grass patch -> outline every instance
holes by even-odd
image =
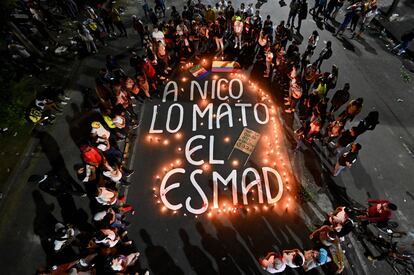
[[[299,202],[304,203],[308,202],[312,202],[314,201],[311,193],[310,190],[306,187],[302,185],[299,185],[299,187],[297,197]]]

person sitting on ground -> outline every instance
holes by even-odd
[[[286,264],[288,266],[291,268],[298,268],[304,265],[305,259],[304,254],[298,249],[293,249],[291,250],[284,250],[282,254],[283,256],[283,260]]]
[[[283,258],[280,254],[273,252],[271,252],[266,255],[266,257],[259,259],[259,262],[262,268],[268,272],[273,274],[278,273],[285,271],[286,267],[286,263],[284,262]]]
[[[107,227],[123,230],[129,225],[129,222],[125,221],[125,215],[121,213],[117,212],[112,208],[111,207],[106,210],[101,211],[96,213],[93,218],[94,222],[96,222],[98,226],[98,227],[102,228]]]
[[[120,239],[120,238],[116,233],[115,231],[108,229],[100,229],[96,234],[95,238],[93,239],[96,244],[106,247],[112,248],[117,245]]]
[[[350,209],[344,206],[340,206],[335,209],[335,211],[329,214],[327,219],[324,223],[324,225],[328,225],[332,227],[336,232],[337,230],[337,236],[341,238],[348,234],[352,231],[354,227],[354,223],[350,217]]]
[[[303,267],[305,271],[306,272],[314,268],[325,264],[331,261],[331,259],[328,255],[328,251],[323,248],[318,249],[320,250],[311,250],[305,251],[304,255],[305,257],[305,262],[303,266]]]
[[[326,247],[329,247],[338,243],[339,243],[339,239],[336,231],[332,227],[327,225],[324,225],[312,232],[309,237],[310,239],[315,241],[318,245],[322,245]]]
[[[367,210],[367,214],[362,216],[357,217],[362,220],[374,223],[381,227],[386,226],[387,223],[390,219],[392,215],[392,212],[397,210],[397,206],[389,201],[387,200],[368,200],[369,206]]]
[[[69,245],[76,237],[80,232],[79,231],[79,230],[70,225],[65,225],[59,222],[55,224],[55,235],[54,233],[53,241],[54,251],[58,251],[62,250],[65,246]]]
[[[112,271],[119,272],[124,272],[126,271],[128,266],[130,266],[134,265],[138,258],[140,254],[139,252],[135,252],[128,255],[127,256],[123,255],[119,255],[115,257],[112,257],[110,261],[110,268]],[[150,273],[146,272],[145,275],[149,274]]]

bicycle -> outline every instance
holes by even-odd
[[[390,231],[388,230],[394,231],[397,227],[398,229],[399,224],[398,222],[390,220],[385,222],[378,223],[374,222],[370,222],[360,218],[362,217],[360,216],[366,216],[367,214],[367,208],[349,207],[349,212],[352,219],[352,220],[356,222],[355,229],[354,231],[359,235],[367,233],[367,226],[370,224],[374,226],[379,231],[384,234],[388,234]]]
[[[414,274],[414,262],[412,256],[408,254],[401,253],[397,248],[398,242],[394,239],[399,239],[406,235],[406,233],[393,230],[389,228],[382,232],[388,237],[384,238],[382,234],[377,236],[370,232],[366,232],[366,238],[369,242],[373,244],[376,249],[380,252],[379,256],[373,258],[373,260],[386,260],[387,262],[397,274],[401,275],[405,275]]]

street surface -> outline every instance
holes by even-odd
[[[410,183],[414,173],[414,131],[413,118],[414,88],[412,83],[404,83],[400,76],[401,60],[389,53],[377,34],[367,31],[362,40],[351,40],[346,33],[343,39],[337,39],[328,31],[319,29],[310,15],[303,23],[301,53],[306,45],[307,38],[314,29],[318,29],[321,38],[314,57],[319,53],[326,41],[331,40],[334,54],[330,60],[323,63],[322,70],[328,71],[333,63],[339,67],[338,89],[348,81],[351,85],[351,98],[364,97],[363,112],[352,122],[352,126],[374,109],[380,112],[380,123],[374,131],[366,133],[356,140],[363,145],[357,164],[334,179],[330,178],[329,163],[323,153],[313,153],[309,150],[295,154],[290,150],[292,146],[283,135],[289,132],[280,123],[295,124],[289,116],[282,114],[277,125],[284,153],[289,153],[288,171],[297,181],[295,188],[302,183],[313,193],[315,203],[309,202],[302,204],[292,195],[292,203],[286,212],[286,201],[272,209],[248,212],[238,209],[237,213],[208,216],[208,211],[197,216],[182,209],[175,213],[169,210],[163,211],[159,196],[160,177],[164,174],[163,168],[178,159],[184,163],[185,159],[182,151],[178,151],[192,135],[192,103],[187,100],[177,101],[183,105],[185,114],[181,140],[168,134],[168,145],[158,144],[148,139],[154,107],[159,104],[160,111],[156,126],[162,128],[165,123],[167,107],[174,102],[161,103],[159,98],[139,106],[142,122],[138,130],[136,140],[130,149],[129,166],[136,171],[131,178],[127,201],[135,207],[136,215],[129,218],[131,225],[127,232],[141,253],[139,265],[155,274],[263,274],[256,260],[269,251],[294,248],[309,249],[311,245],[308,235],[322,219],[324,215],[343,201],[352,200],[364,206],[367,199],[387,199],[398,205],[399,209],[395,218],[401,225],[401,229],[408,231],[413,228],[414,202],[414,188]],[[3,274],[32,274],[36,268],[51,260],[44,252],[42,239],[51,231],[56,220],[69,222],[90,221],[91,217],[87,198],[70,197],[58,200],[27,182],[30,175],[45,173],[53,168],[63,170],[76,179],[73,166],[81,161],[77,144],[82,133],[81,127],[84,117],[82,88],[94,88],[94,79],[100,67],[105,67],[105,54],[117,55],[122,66],[132,75],[128,62],[129,49],[139,42],[129,25],[129,36],[111,42],[97,54],[84,59],[67,92],[72,100],[54,126],[33,136],[40,139],[39,146],[0,205],[0,264]],[[386,264],[378,263],[374,266],[365,259],[357,240],[353,238],[344,244],[348,261],[343,274],[360,274],[393,273]],[[196,133],[215,137],[214,158],[226,160],[242,128],[236,115],[233,128],[207,130],[207,120]],[[184,165],[187,170],[180,189],[171,191],[173,203],[185,203],[185,198],[193,196],[195,208],[202,205],[198,195],[190,184],[189,173],[195,167]],[[261,7],[262,18],[270,14],[274,23],[287,19],[288,7],[281,8],[277,2],[270,0]],[[253,155],[247,166],[263,167],[263,151],[260,147]],[[200,181],[211,205],[213,191],[210,180],[200,175]],[[270,93],[278,91],[278,87],[257,76],[256,82]],[[132,14],[142,14],[132,1],[128,6],[125,16],[127,24]],[[239,158],[239,183],[246,155],[236,151],[233,158]],[[193,155],[195,159],[207,159],[208,151],[205,147],[201,153]],[[224,177],[232,168],[229,162],[225,168],[216,170]],[[181,10],[181,1],[166,1],[168,6],[175,5]],[[306,274],[331,274],[320,269]],[[300,270],[287,270],[285,274],[301,274]],[[229,190],[224,190],[226,200],[231,201]],[[253,123],[252,130],[261,131],[261,127]],[[250,96],[245,97],[248,102],[254,103],[255,99]],[[252,113],[248,111],[247,117],[254,122]],[[174,115],[170,125],[176,125],[177,121]],[[183,72],[175,78],[179,84]],[[232,1],[236,7],[242,1]],[[224,137],[229,137],[230,142],[225,142]]]

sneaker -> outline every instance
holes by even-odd
[[[89,266],[87,262],[83,259],[81,259],[80,258],[79,263],[82,267],[88,267]]]
[[[64,100],[68,101],[69,100],[72,98],[65,96],[63,96]]]
[[[370,261],[373,262],[373,263],[377,261],[378,260],[374,258],[374,257],[370,255],[366,258]]]
[[[126,177],[130,177],[133,173],[134,174],[135,171],[134,170],[130,170],[124,167],[122,169],[125,174]]]
[[[124,203],[126,200],[126,196],[121,196],[118,200],[119,202]]]
[[[68,103],[64,101],[60,102],[61,105],[67,105]]]
[[[288,101],[283,104],[287,106],[291,104],[289,101]]]
[[[295,110],[290,109],[286,109],[285,112],[287,113],[291,113]]]
[[[120,207],[120,210],[125,213],[130,212],[132,213],[133,211],[134,213],[133,208],[131,205],[126,206]]]

